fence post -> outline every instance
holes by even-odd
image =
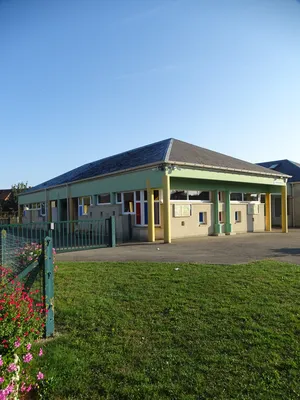
[[[4,228],[1,232],[1,266],[5,267],[4,266],[6,265],[6,250],[7,252],[6,246],[7,242],[6,241],[7,237],[7,233],[5,229]]]
[[[116,225],[115,216],[111,216],[110,219],[110,236],[109,241],[110,247],[116,247]]]
[[[53,255],[53,247],[52,238],[48,236],[44,241],[44,292],[46,315],[46,320],[45,333],[46,337],[53,336],[54,332],[54,278]]]

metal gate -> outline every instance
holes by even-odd
[[[43,222],[23,224],[15,224],[1,225],[1,230],[3,230],[15,240],[25,240],[40,244],[47,235],[52,238],[53,246],[56,250],[56,252],[64,252],[91,249],[105,247],[116,247],[116,240],[115,217],[113,217],[96,220],[87,220],[65,221],[57,222],[53,223]]]

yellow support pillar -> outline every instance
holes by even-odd
[[[153,189],[150,187],[150,183],[148,179],[147,181],[147,191],[148,211],[148,242],[155,242],[155,233],[154,214],[154,193]]]
[[[284,233],[288,233],[288,225],[287,206],[287,187],[286,185],[281,188],[281,218],[282,232]]]
[[[265,198],[265,205],[266,211],[265,209],[266,215],[266,230],[267,232],[271,232],[272,230],[272,221],[271,204],[271,193],[266,193]]]
[[[170,176],[168,175],[164,175],[163,178],[163,195],[164,215],[164,242],[167,243],[171,243],[171,225],[170,204]]]

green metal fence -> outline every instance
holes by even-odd
[[[0,258],[1,266],[10,270],[13,279],[21,281],[24,284],[25,290],[31,291],[35,303],[43,303],[47,311],[45,318],[45,336],[48,337],[54,335],[54,277],[53,254],[53,241],[51,237],[45,237],[38,243],[30,241],[25,237],[15,236],[6,230],[2,229],[0,236]]]
[[[15,242],[22,241],[29,241],[37,243],[41,243],[47,234],[52,237],[53,245],[57,252],[62,252],[82,250],[105,247],[116,247],[116,240],[115,217],[110,217],[97,220],[87,220],[65,221],[52,223],[42,222],[23,224],[10,224],[1,226],[1,230],[5,230],[8,236],[14,239]]]

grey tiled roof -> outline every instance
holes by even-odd
[[[115,155],[93,162],[86,164],[45,182],[34,187],[27,191],[27,192],[40,190],[56,186],[86,179],[94,177],[123,171],[129,169],[140,167],[150,164],[158,163],[164,160],[171,141],[169,138],[165,140],[151,144]]]
[[[228,156],[181,141],[174,139],[168,139],[128,151],[106,158],[86,164],[29,189],[26,193],[33,191],[41,190],[86,179],[113,173],[117,173],[125,170],[139,168],[151,164],[169,163],[190,164],[198,165],[200,167],[213,167],[217,169],[232,171],[234,170],[256,174],[271,175],[277,176],[282,174],[263,167]]]
[[[255,164],[254,164],[238,159],[210,150],[187,143],[179,140],[173,139],[173,143],[171,149],[169,157],[169,161],[206,166],[223,169],[232,170],[244,171],[262,174],[272,174],[272,171]],[[279,175],[275,172],[274,174]]]

